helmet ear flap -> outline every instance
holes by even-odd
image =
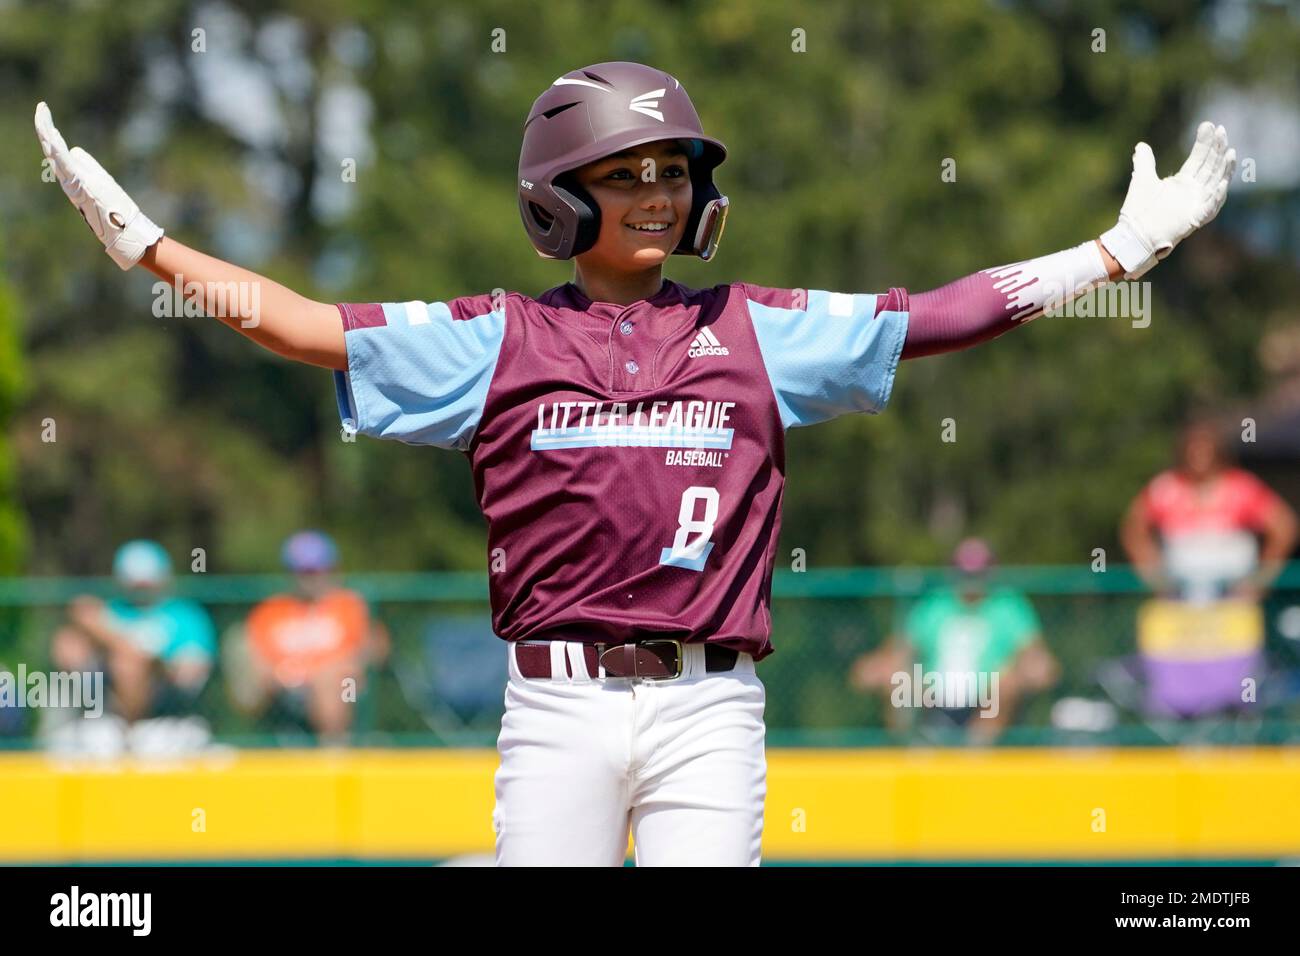
[[[696,231],[692,251],[705,261],[711,260],[715,254],[723,232],[729,208],[729,201],[724,195],[709,201],[702,212]]]
[[[555,221],[555,217],[548,211],[536,202],[528,201],[527,206],[528,211],[534,222],[543,233],[548,233]]]
[[[711,166],[702,170],[699,163],[693,161],[688,165],[693,189],[692,204],[686,228],[681,241],[674,252],[678,254],[694,255],[706,260],[711,259],[716,251],[728,209],[727,199],[721,194],[713,180]]]
[[[594,246],[599,236],[601,220],[599,206],[586,190],[582,188],[572,173],[565,173],[555,179],[552,184],[553,191],[577,212],[577,222],[572,251],[569,258],[585,252]]]

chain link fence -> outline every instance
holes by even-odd
[[[1259,674],[1258,702],[1237,715],[1181,720],[1150,718],[1116,679],[1136,652],[1136,615],[1147,594],[1127,567],[1096,574],[1085,568],[1002,568],[991,584],[1015,588],[1029,599],[1041,620],[1044,642],[1061,667],[1056,685],[1023,701],[999,745],[1229,743],[1280,744],[1300,742],[1300,562],[1288,568],[1264,603],[1266,665]],[[898,632],[903,617],[918,597],[949,580],[943,570],[896,568],[777,572],[773,590],[773,638],[776,652],[758,666],[767,691],[769,746],[858,746],[966,743],[961,727],[921,718],[903,729],[889,729],[886,694],[856,690],[850,678],[853,662]],[[505,645],[492,634],[483,576],[459,574],[355,575],[342,580],[363,595],[392,638],[388,659],[373,665],[357,693],[349,742],[368,746],[493,745],[499,728],[506,671]],[[238,746],[310,745],[317,741],[302,713],[274,705],[254,713],[240,706],[238,641],[243,621],[257,601],[291,587],[283,576],[194,576],[177,579],[173,593],[199,601],[211,615],[222,645],[210,676],[198,694],[155,716],[198,719],[206,739]],[[79,594],[113,597],[113,583],[106,579],[12,579],[0,582],[0,671],[51,671],[50,638],[65,619],[68,602]],[[41,746],[48,716],[38,708],[0,707],[0,748]]]

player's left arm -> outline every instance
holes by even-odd
[[[1153,154],[1147,143],[1138,143],[1133,154],[1133,173],[1117,224],[1094,240],[1051,255],[984,270],[931,291],[908,296],[905,303],[882,297],[878,309],[903,307],[908,313],[908,331],[901,358],[908,359],[966,348],[995,337],[1115,278],[1137,279],[1166,257],[1179,242],[1214,218],[1223,205],[1236,165],[1236,151],[1229,148],[1225,128],[1203,121],[1189,157],[1175,175],[1159,179]]]

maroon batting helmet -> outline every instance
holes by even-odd
[[[596,64],[563,75],[535,101],[525,124],[519,164],[519,203],[525,229],[540,256],[567,260],[593,247],[600,231],[600,207],[570,173],[579,167],[619,151],[663,139],[680,139],[688,155],[694,200],[684,234],[673,254],[695,254],[706,260],[712,258],[724,227],[728,202],[713,183],[713,170],[725,160],[726,148],[720,141],[705,136],[696,112],[686,92],[675,78],[660,70],[632,62],[619,61]]]

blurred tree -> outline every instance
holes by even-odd
[[[50,415],[61,422],[58,446],[22,446],[20,485],[33,536],[31,571],[103,572],[116,542],[141,533],[161,537],[179,559],[203,546],[212,571],[270,568],[283,535],[306,522],[338,533],[349,567],[371,569],[483,568],[484,532],[466,465],[456,454],[339,437],[330,375],[264,354],[210,319],[154,317],[167,296],[142,275],[120,276],[41,172],[30,112],[44,98],[70,141],[92,150],[170,233],[328,301],[439,299],[505,287],[535,295],[572,277],[572,266],[538,259],[520,229],[513,184],[521,124],[533,99],[558,75],[584,63],[625,57],[655,63],[683,79],[707,128],[730,146],[719,180],[734,202],[726,240],[715,263],[673,258],[667,274],[691,286],[734,281],[851,291],[930,288],[975,270],[1049,252],[1096,236],[1114,221],[1127,183],[1133,143],[1151,141],[1163,173],[1182,163],[1200,97],[1213,85],[1275,84],[1295,101],[1300,24],[1284,5],[1259,4],[1227,23],[1221,2],[909,2],[801,4],[763,0],[709,4],[453,2],[422,7],[386,1],[82,4],[61,15],[35,2],[8,3],[0,25],[0,209],[12,240],[6,264],[30,316],[23,337],[32,383],[16,422],[21,435]],[[1167,461],[1176,418],[1191,399],[1246,402],[1265,385],[1256,352],[1258,314],[1275,314],[1300,293],[1294,261],[1241,243],[1217,222],[1154,272],[1149,328],[1120,319],[1048,318],[970,352],[903,365],[889,412],[791,432],[781,564],[799,546],[813,565],[941,560],[962,533],[989,535],[1008,561],[1085,562],[1095,546],[1114,548],[1117,516],[1131,492]],[[940,178],[944,159],[955,161],[956,181]],[[951,417],[958,441],[940,440]]]
[[[0,422],[5,426],[0,433],[0,574],[12,575],[20,572],[23,565],[28,529],[18,494],[18,466],[13,426],[16,410],[23,386],[23,357],[20,345],[19,312],[16,296],[4,276],[0,273]],[[0,228],[0,263],[4,258],[4,231]],[[39,439],[35,436],[25,436],[34,441]]]

